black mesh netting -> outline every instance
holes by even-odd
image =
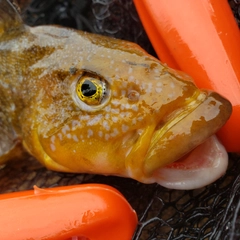
[[[128,179],[95,175],[58,173],[47,170],[36,161],[30,157],[26,156],[26,158],[20,161],[13,161],[0,171],[0,193],[30,189],[35,184],[41,187],[49,187],[93,182],[104,183],[114,186],[122,192],[136,211],[139,218],[139,224],[133,239],[159,239],[228,239],[226,240],[240,239],[240,158],[235,154],[229,154],[230,161],[229,168],[226,175],[213,184],[201,189],[190,191],[185,191],[169,190],[160,186],[155,184],[147,185]],[[26,23],[30,25],[50,24],[54,23],[125,39],[136,42],[152,54],[155,54],[141,24],[133,4],[131,0],[73,0],[69,1],[59,0],[19,0],[20,5],[24,9],[23,14]],[[229,2],[239,25],[240,23],[240,0],[230,0]]]

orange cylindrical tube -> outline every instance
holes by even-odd
[[[115,188],[100,184],[85,184],[81,185],[55,188],[45,190],[37,188],[33,191],[18,192],[14,193],[0,195],[0,239],[13,240],[33,239],[50,240],[67,240],[78,239],[99,240],[114,239],[118,240],[131,239],[137,224],[137,220],[136,213],[122,195]]]
[[[155,49],[161,61],[166,62],[170,67],[182,70],[187,73],[192,77],[199,88],[211,89],[221,94],[231,101],[233,108],[233,114],[225,125],[218,133],[218,135],[228,151],[233,152],[240,152],[240,54],[240,33],[230,8],[228,4],[227,0],[183,0],[179,1],[171,0],[134,0],[135,4],[144,26]]]

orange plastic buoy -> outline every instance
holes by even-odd
[[[199,88],[211,89],[221,94],[231,101],[233,108],[233,112],[226,125],[217,133],[226,148],[228,152],[240,152],[240,54],[240,32],[234,18],[229,6],[227,0],[183,0],[179,1],[173,0],[135,0],[135,5],[148,35],[161,61],[166,62],[170,67],[181,70],[187,73],[192,77]]]
[[[85,184],[81,185],[45,189],[40,189],[35,186],[35,190],[5,194],[0,194],[0,224],[1,228],[0,233],[0,239],[5,240],[22,240],[26,239],[57,240],[102,240],[111,239],[118,240],[131,239],[137,225],[137,217],[135,212],[123,196],[115,189],[109,186],[101,184]]]

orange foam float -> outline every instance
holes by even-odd
[[[0,213],[1,211],[0,224],[1,228],[0,235],[0,239],[13,240],[33,239],[50,240],[100,240],[113,239],[118,240],[131,239],[137,225],[137,217],[135,212],[120,192],[109,186],[101,184],[84,184],[80,185],[45,189],[35,188],[34,190],[4,194],[0,194]]]

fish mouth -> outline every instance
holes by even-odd
[[[168,116],[165,122],[157,124],[151,138],[148,150],[146,153],[143,165],[143,171],[145,178],[151,180],[153,176],[158,175],[160,180],[161,178],[160,173],[163,173],[160,170],[182,158],[206,141],[211,136],[222,127],[230,116],[231,112],[231,105],[228,100],[227,100],[218,94],[213,92],[201,92],[199,91],[191,98],[186,106]],[[219,171],[221,175],[226,169],[227,164],[222,164],[223,168],[216,169],[216,172]],[[216,140],[214,140],[215,144],[210,144],[213,148],[220,149],[219,145]],[[155,181],[163,185],[163,181],[155,179]],[[179,188],[173,184],[173,188]],[[171,168],[167,167],[169,173]],[[194,162],[194,157],[190,158]],[[200,160],[204,157],[199,156]],[[167,181],[171,182],[169,177]],[[204,153],[206,157],[208,153]],[[200,151],[197,152],[201,155]],[[225,152],[222,149],[221,152]],[[164,185],[167,186],[166,182]],[[209,150],[209,155],[211,155]]]

